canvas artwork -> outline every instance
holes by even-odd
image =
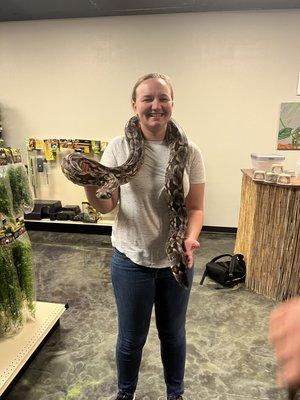
[[[278,141],[277,150],[300,150],[300,102],[290,102],[288,103],[281,103],[280,118],[279,130],[278,135]]]

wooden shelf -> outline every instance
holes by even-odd
[[[41,302],[36,302],[36,319],[26,322],[22,328],[18,332],[13,335],[4,336],[0,337],[0,352],[1,356],[0,361],[0,396],[3,394],[33,354],[38,348],[54,326],[56,325],[66,308],[64,304]]]

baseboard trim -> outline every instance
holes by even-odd
[[[237,232],[237,228],[235,227],[231,227],[213,226],[208,226],[204,225],[202,229],[202,231],[210,232],[223,233],[235,233]]]

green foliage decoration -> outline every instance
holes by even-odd
[[[31,192],[27,173],[25,167],[21,164],[13,164],[9,166],[8,171],[9,178],[12,194],[13,192],[13,209],[16,215],[18,216],[23,214],[23,212],[29,212],[33,209],[34,201]]]
[[[8,176],[6,173],[5,167],[1,167],[0,176],[0,214],[3,214],[3,218],[7,217],[7,218],[11,219],[13,216],[12,195]]]
[[[12,254],[11,241],[5,239],[1,239],[2,241],[0,248],[0,333],[6,332],[14,327],[19,327],[22,323],[22,307],[23,305],[22,296],[17,273],[14,263]],[[7,242],[3,243],[4,240]]]
[[[32,255],[32,249],[30,240],[27,232],[25,232],[15,240],[12,244],[12,251],[13,259],[18,276],[19,283],[22,294],[23,299],[25,304],[32,315],[34,316],[35,310],[35,294],[34,275]]]
[[[32,255],[30,239],[26,232],[22,218],[24,212],[30,212],[33,208],[34,204],[25,167],[21,164],[8,165],[0,168],[0,279],[0,334],[10,332],[14,329],[19,328],[23,323],[23,318],[25,307],[34,317],[35,311],[35,284]]]
[[[297,148],[300,148],[300,127],[297,127],[292,133],[292,141],[293,145]]]
[[[293,129],[288,127],[285,127],[281,129],[278,134],[278,139],[281,140],[286,138],[290,136],[291,134]]]

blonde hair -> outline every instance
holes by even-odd
[[[131,99],[133,103],[136,101],[136,92],[137,88],[140,84],[146,80],[151,79],[160,79],[164,80],[169,87],[171,92],[171,97],[173,101],[173,89],[170,78],[166,75],[159,73],[149,73],[139,78],[135,84],[132,91]]]

